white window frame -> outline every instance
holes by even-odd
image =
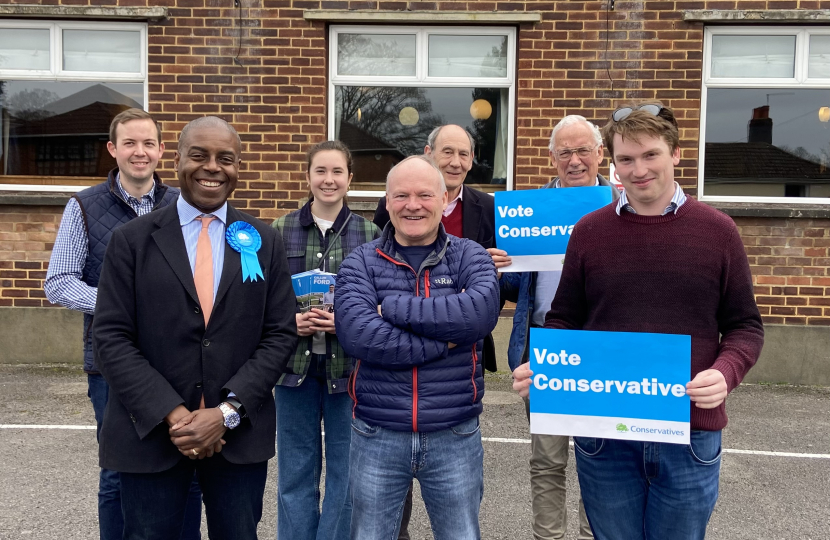
[[[488,27],[468,26],[460,27],[396,25],[392,26],[357,25],[331,25],[329,31],[329,55],[328,112],[327,131],[329,140],[335,137],[335,86],[384,86],[428,88],[467,87],[508,88],[508,128],[506,160],[507,166],[506,190],[513,190],[515,132],[516,58],[517,36],[515,27]],[[430,35],[492,35],[507,36],[507,61],[506,76],[502,78],[480,77],[429,77],[428,72],[428,48]],[[343,33],[416,35],[416,76],[346,76],[337,74],[337,52],[338,36]],[[382,190],[363,191],[352,190],[349,196],[378,198],[386,193]]]
[[[144,108],[148,110],[149,99],[148,86],[148,39],[147,24],[142,22],[95,22],[61,21],[5,20],[0,23],[0,32],[5,28],[24,29],[50,29],[50,70],[0,69],[0,79],[11,80],[32,80],[66,82],[91,82],[142,83]],[[121,31],[138,31],[140,35],[140,51],[139,72],[129,72],[64,71],[62,67],[63,59],[63,30],[81,30],[98,31],[102,30]],[[23,184],[4,184],[0,175],[0,191],[17,191],[73,193],[88,187],[82,186]]]
[[[827,89],[830,97],[830,78],[808,78],[809,56],[809,40],[811,35],[830,35],[830,27],[798,26],[775,27],[755,26],[718,26],[704,28],[703,62],[698,167],[698,190],[700,200],[707,202],[743,202],[797,205],[830,203],[830,198],[804,197],[722,196],[707,196],[704,189],[705,141],[706,128],[707,94],[709,88],[776,88],[787,89],[810,88]],[[787,35],[796,37],[794,67],[794,78],[732,78],[711,76],[712,40],[714,35]]]

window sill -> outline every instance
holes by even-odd
[[[67,192],[6,192],[0,191],[0,206],[8,205],[21,206],[65,206],[72,194]]]
[[[56,6],[50,5],[2,4],[0,8],[0,16],[11,16],[27,18],[66,19],[134,20],[139,21],[158,21],[168,18],[168,7],[135,7],[113,6],[109,7],[91,6],[70,6],[64,5]]]
[[[489,11],[485,12],[471,11],[437,11],[421,10],[413,11],[391,10],[304,10],[303,19],[310,21],[319,21],[345,23],[382,23],[405,24],[436,23],[465,23],[472,24],[476,23],[485,24],[497,23],[506,24],[535,23],[541,22],[541,16],[540,12],[520,11]]]
[[[826,219],[830,218],[830,205],[810,205],[788,206],[782,204],[762,203],[738,203],[712,202],[702,201],[706,204],[725,213],[731,217],[755,217],[778,218],[805,219]]]
[[[682,15],[684,22],[713,23],[744,23],[748,24],[769,23],[790,23],[823,22],[830,21],[830,10],[794,10],[685,10]]]

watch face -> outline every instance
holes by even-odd
[[[225,424],[229,429],[233,429],[240,424],[240,418],[237,412],[231,411],[225,418]]]
[[[223,403],[220,406],[220,410],[222,411],[224,418],[224,425],[229,429],[233,429],[240,424],[240,418],[239,414],[230,407]]]

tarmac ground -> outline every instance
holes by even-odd
[[[724,432],[719,502],[710,521],[707,538],[715,540],[830,540],[830,388],[777,385],[743,385],[731,394],[727,403],[731,422]],[[97,539],[97,450],[92,409],[86,394],[86,377],[79,367],[67,365],[0,365],[0,483],[0,539]],[[529,436],[523,403],[511,390],[509,374],[489,375],[481,424],[485,454],[485,496],[480,510],[483,539],[530,539]],[[276,538],[276,460],[271,460],[263,516],[258,532],[261,539]],[[432,539],[428,519],[417,491],[410,530],[413,540]],[[577,484],[572,451],[568,471],[569,539],[576,539]],[[207,537],[203,516],[203,538]]]

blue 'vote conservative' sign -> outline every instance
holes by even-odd
[[[500,269],[501,272],[545,271],[561,270],[568,241],[575,225],[582,216],[613,201],[612,187],[604,186],[590,187],[528,190],[495,192],[496,247],[506,251],[513,261],[511,265]]]
[[[531,328],[529,360],[533,375],[530,390],[531,433],[565,435],[689,444],[690,430],[690,401],[684,390],[691,374],[691,337],[686,335],[560,330]]]

